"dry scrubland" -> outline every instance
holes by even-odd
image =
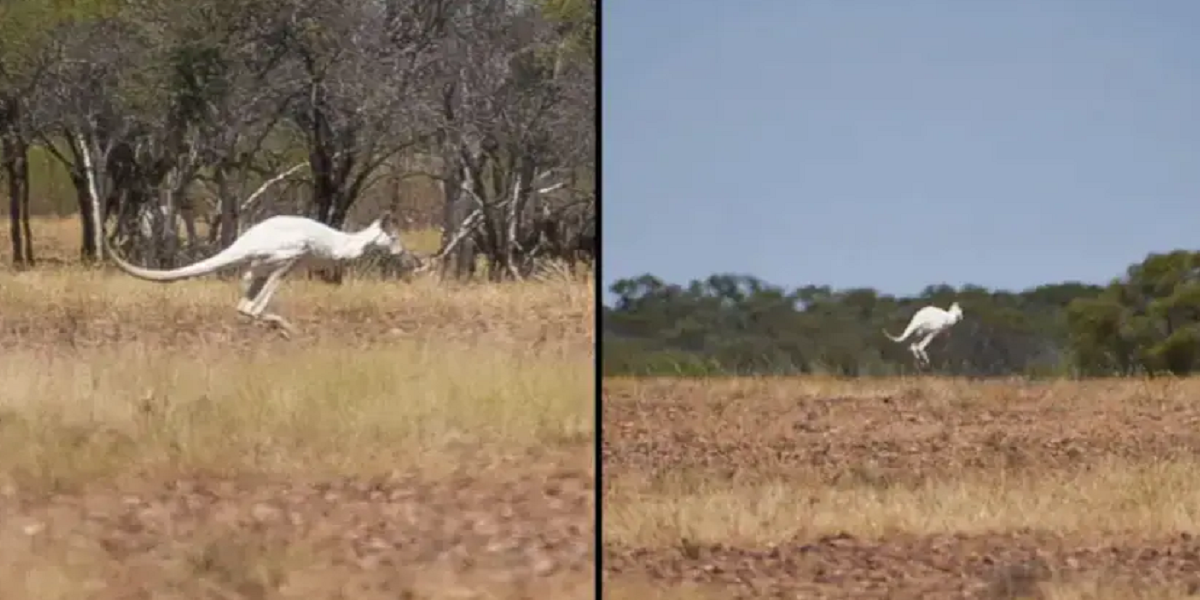
[[[860,381],[809,378],[735,380],[609,380],[604,383],[603,481],[605,596],[613,600],[665,598],[980,598],[1121,599],[1182,598],[1200,589],[1200,380],[1053,382],[977,382],[933,378]]]
[[[349,282],[339,288],[293,276],[276,295],[276,307],[302,330],[290,342],[236,317],[237,283],[209,278],[167,285],[138,281],[111,270],[91,270],[63,265],[0,274],[0,560],[0,598],[58,599],[99,598],[581,598],[593,595],[593,286],[592,282],[459,286],[421,279],[408,283]],[[78,227],[71,220],[33,223],[39,258],[65,262],[77,252]],[[425,253],[436,237],[429,233],[409,237]]]

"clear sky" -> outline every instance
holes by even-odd
[[[605,0],[602,4],[602,277],[605,290],[617,279],[648,273],[678,284],[719,272],[752,274],[776,285],[870,286],[892,294],[913,294],[930,283],[975,284],[1014,290],[1064,280],[1104,283],[1153,250],[1200,249],[1200,0]]]

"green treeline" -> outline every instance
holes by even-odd
[[[957,300],[964,309],[964,320],[930,344],[931,372],[949,375],[980,376],[1099,376],[1188,374],[1200,369],[1200,252],[1182,251],[1151,255],[1105,286],[1069,282],[1044,285],[1017,293],[974,286],[931,285],[914,297],[893,297],[869,288],[839,290],[812,285],[790,291],[744,275],[718,274],[685,286],[666,283],[650,275],[617,281],[609,288],[617,300],[602,310],[602,369],[606,375],[731,375],[829,373],[848,376],[890,375],[916,372],[908,347],[885,338],[881,329],[900,335],[915,311],[929,303],[945,308]]]

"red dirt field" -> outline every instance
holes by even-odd
[[[602,434],[605,598],[1183,598],[1200,590],[1200,382],[1121,380],[1085,382],[975,382],[931,378],[846,381],[814,378],[725,380],[607,380],[604,385]]]

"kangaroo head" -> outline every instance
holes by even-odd
[[[961,319],[963,312],[958,302],[953,302],[948,311],[953,316],[957,319]]]
[[[407,252],[401,240],[395,217],[389,211],[385,211],[371,225],[374,235],[369,243],[372,245],[384,248],[392,255],[401,255]]]

